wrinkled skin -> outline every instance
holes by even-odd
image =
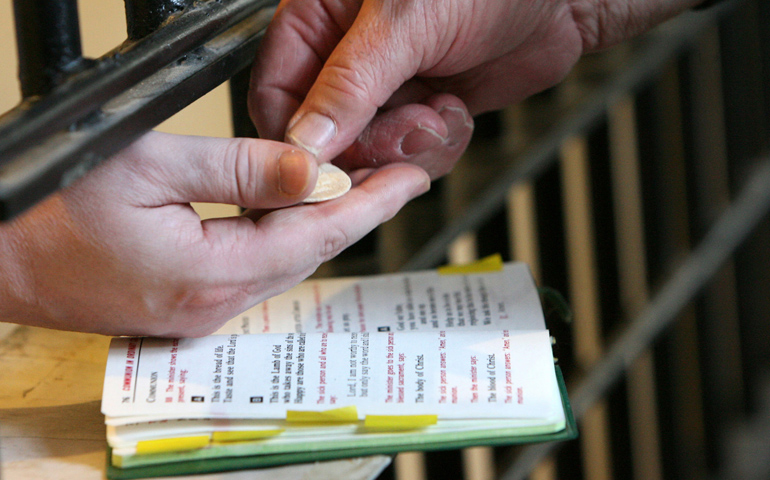
[[[250,112],[261,137],[277,140],[284,139],[313,153],[321,161],[333,161],[344,166],[371,166],[394,162],[408,162],[422,166],[434,179],[448,172],[467,146],[473,128],[472,115],[507,106],[556,84],[568,73],[582,54],[620,42],[695,4],[698,0],[412,0],[283,0],[261,46],[252,73]]]

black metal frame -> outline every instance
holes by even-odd
[[[81,59],[75,0],[16,0],[17,28],[24,98],[20,105],[0,117],[0,221],[12,218],[75,178],[249,65],[253,58],[259,38],[272,16],[275,0],[215,0],[193,3],[188,0],[131,0],[126,2],[130,40],[94,62]],[[51,40],[44,26],[52,12],[70,12],[58,20],[64,33]]]
[[[83,64],[79,27],[77,4],[76,0],[35,0],[25,1],[15,0],[14,10],[19,58],[19,73],[23,98],[28,99],[44,95],[49,92],[69,75],[80,69]]]

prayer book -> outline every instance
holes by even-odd
[[[109,478],[136,478],[208,472],[409,451],[574,439],[577,434],[560,370],[554,363],[551,336],[547,330],[537,289],[525,263],[503,263],[497,255],[471,265],[427,271],[358,277],[307,280],[286,292],[261,303],[228,322],[213,336],[186,339],[114,338],[108,353],[102,404],[107,429]]]

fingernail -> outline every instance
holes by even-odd
[[[332,119],[324,115],[314,112],[309,112],[302,117],[291,127],[286,136],[289,142],[306,150],[316,156],[329,144],[336,134],[336,125]]]
[[[408,133],[402,138],[400,146],[401,150],[404,155],[412,155],[424,152],[433,148],[439,145],[445,141],[435,130],[425,127],[419,126]]]
[[[460,129],[473,128],[473,119],[466,117],[465,111],[463,109],[455,107],[442,107],[438,112],[447,124],[448,130],[450,133],[449,138],[453,137],[452,133],[458,132]]]
[[[300,195],[307,187],[310,174],[310,166],[307,156],[295,151],[289,151],[283,153],[280,157],[278,163],[279,188],[282,193],[292,196]]]

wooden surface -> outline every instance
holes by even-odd
[[[105,478],[106,446],[104,420],[100,407],[104,370],[109,342],[109,337],[26,327],[15,327],[0,323],[0,480],[37,480],[41,479],[92,480]],[[278,468],[174,478],[241,480],[311,479],[360,480],[375,478],[390,462],[389,456],[364,458]]]

